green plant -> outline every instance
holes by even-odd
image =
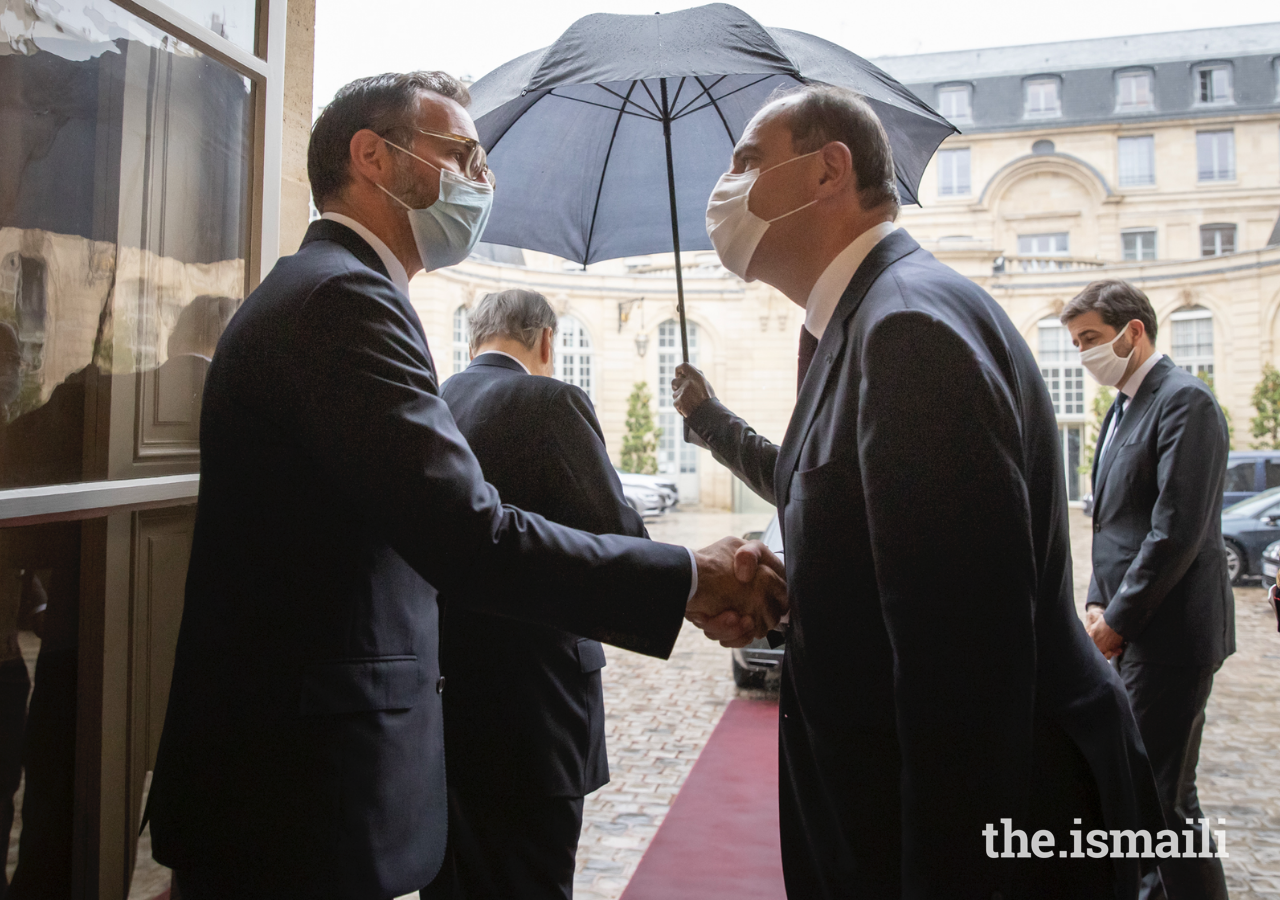
[[[1101,434],[1101,427],[1107,413],[1115,399],[1115,391],[1112,387],[1102,386],[1094,395],[1091,407],[1091,418],[1088,424],[1089,431],[1092,436],[1092,440],[1086,439],[1086,447],[1083,462],[1078,471],[1083,474],[1091,474],[1098,440]]]
[[[621,469],[625,472],[641,474],[657,474],[657,462],[655,453],[662,430],[655,427],[651,408],[652,398],[646,382],[637,382],[628,399],[628,410],[626,422],[627,431],[623,439]]]
[[[1251,432],[1253,437],[1262,439],[1254,444],[1255,449],[1280,449],[1280,372],[1269,362],[1264,367],[1261,381],[1255,386],[1251,400],[1258,414],[1251,420]]]

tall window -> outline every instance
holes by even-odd
[[[1196,86],[1196,102],[1200,104],[1223,104],[1232,102],[1231,68],[1228,64],[1198,67],[1195,72]]]
[[[1171,316],[1172,334],[1172,357],[1175,364],[1194,374],[1212,376],[1214,371],[1213,321],[1211,312],[1203,307],[1177,311]]]
[[[452,373],[462,372],[470,362],[469,337],[469,313],[466,306],[459,306],[454,310],[452,325]]]
[[[1060,417],[1079,417],[1084,415],[1084,370],[1080,363],[1080,352],[1072,345],[1070,333],[1057,319],[1049,318],[1039,322],[1039,360],[1042,375],[1048,387],[1056,415]]]
[[[1024,114],[1026,118],[1049,118],[1061,116],[1060,93],[1060,81],[1056,78],[1029,79],[1025,83],[1025,110]]]
[[[1063,266],[1052,257],[1065,257],[1069,255],[1069,233],[1047,233],[1043,234],[1019,235],[1018,240],[1018,253],[1021,258],[1021,267],[1023,271],[1057,270]]]
[[[659,426],[662,430],[658,447],[658,467],[662,474],[693,474],[697,472],[697,447],[683,441],[683,419],[675,410],[670,386],[676,366],[680,364],[682,358],[679,323],[672,318],[660,324],[658,332],[658,386]],[[698,343],[699,329],[695,323],[687,322],[690,364],[698,365]]]
[[[1200,230],[1201,238],[1201,257],[1213,257],[1236,252],[1236,228],[1234,224],[1221,223],[1201,226]]]
[[[945,86],[938,89],[939,111],[943,117],[954,123],[964,124],[972,121],[971,100],[971,89],[968,85]]]
[[[1152,88],[1152,73],[1148,71],[1128,72],[1118,75],[1116,79],[1116,112],[1139,112],[1153,110],[1154,100]]]
[[[1123,187],[1151,185],[1155,183],[1154,168],[1154,137],[1150,135],[1123,137],[1118,138],[1119,184]]]
[[[1198,179],[1202,182],[1223,181],[1235,180],[1236,174],[1234,148],[1234,132],[1230,130],[1197,132]]]
[[[968,196],[971,191],[970,168],[970,148],[944,150],[938,151],[939,197]]]
[[[1131,229],[1121,233],[1122,240],[1123,258],[1126,261],[1143,261],[1156,259],[1156,231],[1152,229]]]
[[[559,317],[556,343],[555,366],[555,377],[560,380],[578,386],[590,396],[593,395],[593,359],[591,339],[587,331],[575,317],[568,315]]]

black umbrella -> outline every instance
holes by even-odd
[[[822,83],[850,88],[865,96],[882,120],[892,145],[900,195],[913,203],[924,168],[943,139],[957,130],[885,72],[842,47],[803,32],[764,27],[736,7],[719,3],[662,15],[593,14],[578,20],[551,46],[518,57],[478,80],[471,89],[478,133],[501,180],[484,241],[544,251],[581,263],[674,250],[683,358],[689,360],[680,251],[712,249],[705,230],[705,204],[747,122],[775,89],[797,84]]]

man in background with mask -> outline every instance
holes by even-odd
[[[675,404],[690,426],[745,483],[776,504],[783,530],[791,602],[780,698],[780,828],[785,883],[791,900],[870,898],[1132,898],[1138,889],[1139,861],[1068,857],[1071,830],[1163,828],[1150,773],[1121,681],[1092,646],[1074,609],[1065,481],[1055,413],[1034,357],[1005,312],[980,288],[936,260],[894,223],[898,202],[892,154],[885,131],[867,101],[844,89],[811,85],[769,103],[749,123],[708,207],[708,231],[723,264],[739,276],[772,284],[803,309],[798,398],[783,444],[771,444],[714,398],[700,372],[682,365],[674,382]],[[1054,836],[1054,851],[1031,854],[1024,842],[1041,829]]]
[[[1126,282],[1109,280],[1092,283],[1066,306],[1060,316],[1081,353],[1081,363],[1100,384],[1118,389],[1116,400],[1104,420],[1094,456],[1093,571],[1086,607],[1087,628],[1099,650],[1115,662],[1126,686],[1155,775],[1159,795],[1170,828],[1194,830],[1199,848],[1203,823],[1194,780],[1207,703],[1216,671],[1235,648],[1234,604],[1221,529],[1221,511],[1229,438],[1225,418],[1209,387],[1153,348],[1158,322],[1146,294]],[[1217,857],[1160,861],[1161,882],[1151,872],[1143,883],[1142,900],[1225,900],[1227,893],[1222,865]]]
[[[321,221],[312,223],[298,253],[281,260],[230,321],[207,372],[201,422],[201,486],[170,695],[149,798],[154,858],[173,869],[182,900],[364,899],[400,896],[431,881],[440,866],[447,834],[436,592],[454,597],[453,605],[555,628],[666,658],[687,615],[714,637],[741,645],[774,624],[786,601],[779,563],[760,545],[728,538],[699,553],[638,538],[579,532],[502,504],[444,404],[422,326],[407,297],[411,275],[460,262],[479,241],[495,185],[469,115],[465,87],[442,72],[364,78],[341,89],[312,127],[308,172]]]

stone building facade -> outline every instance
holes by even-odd
[[[1235,447],[1249,447],[1250,394],[1265,363],[1274,362],[1280,298],[1280,24],[879,59],[877,63],[956,123],[962,132],[944,142],[920,184],[921,207],[906,207],[899,220],[927,249],[985,288],[1005,307],[1037,355],[1058,408],[1070,497],[1078,501],[1089,487],[1077,470],[1094,438],[1091,408],[1095,391],[1056,316],[1065,302],[1094,278],[1126,278],[1147,290],[1160,318],[1157,346],[1187,368],[1210,376],[1235,425]],[[566,319],[575,378],[590,387],[612,456],[619,458],[628,393],[642,379],[654,390],[659,423],[667,427],[660,464],[680,479],[684,499],[719,507],[756,508],[753,499],[707,452],[683,444],[664,388],[679,345],[669,345],[676,300],[670,258],[619,260],[581,268],[549,256],[494,247],[450,271],[417,278],[411,290],[444,376],[466,363],[464,310],[489,290],[518,286],[542,290]],[[685,260],[689,320],[696,326],[696,358],[726,403],[776,441],[784,434],[795,394],[795,355],[802,313],[784,297],[761,284],[745,284],[720,269],[712,253]]]

